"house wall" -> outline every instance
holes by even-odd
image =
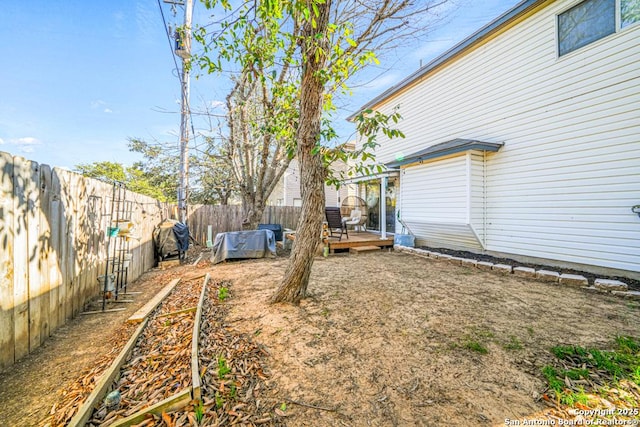
[[[556,15],[577,3],[573,1],[556,1],[489,41],[424,78],[422,82],[376,106],[380,110],[388,113],[398,104],[403,118],[399,125],[407,138],[390,142],[381,137],[377,157],[380,162],[392,161],[399,153],[406,155],[432,145],[456,138],[471,138],[491,142],[505,142],[499,153],[486,154],[486,161],[473,167],[471,225],[478,230],[488,252],[609,268],[640,273],[640,219],[630,208],[640,202],[640,25],[633,25],[562,57],[557,58]],[[402,177],[403,218],[422,218],[426,221],[447,215],[458,220],[461,214],[452,211],[461,205],[461,188],[439,167],[447,164],[444,160],[433,165],[440,176],[436,184],[419,180],[430,178],[425,166],[408,166]],[[429,207],[427,201],[434,195],[443,198],[441,186],[451,191],[457,205],[444,203],[440,208]],[[420,237],[426,237],[426,232],[419,228],[412,230]],[[449,165],[454,170],[462,165],[454,162]],[[479,192],[480,180],[483,176],[484,188]]]
[[[478,177],[478,171],[482,172],[482,153],[465,153],[442,159],[434,160],[403,169],[401,176],[400,196],[398,203],[402,218],[416,236],[418,245],[441,246],[464,249],[482,250],[481,236],[483,214],[481,210],[484,204],[483,197],[484,192],[482,176]]]
[[[268,199],[267,204],[273,206],[300,206],[301,199],[299,166],[297,160],[293,158],[287,170]],[[325,185],[325,206],[340,206],[341,201],[349,195],[346,186],[341,187],[338,191],[335,187]],[[346,169],[346,165],[338,165],[335,167],[339,170]]]

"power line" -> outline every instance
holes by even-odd
[[[174,63],[176,72],[180,75],[180,69],[178,66],[175,56],[174,48],[173,47],[173,43],[171,42],[171,38],[169,34],[168,27],[166,22],[165,17],[161,4],[160,0],[156,0],[159,7],[164,26],[165,32],[170,49],[172,58]],[[181,83],[182,83],[182,81],[181,77],[177,76],[175,77],[179,78]]]
[[[159,7],[163,22],[165,30],[165,34],[167,38],[169,45],[176,72],[178,76],[181,86],[182,91],[182,77],[176,60],[175,53],[169,32],[165,17],[160,0],[156,0]],[[193,123],[192,114],[190,108],[190,103],[186,107],[192,132],[193,139],[197,138],[196,137]]]

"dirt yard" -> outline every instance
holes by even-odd
[[[274,402],[287,404],[281,423],[291,426],[442,426],[505,425],[504,420],[531,418],[548,408],[540,397],[546,387],[540,369],[551,360],[550,347],[560,344],[607,347],[618,334],[640,336],[640,303],[562,286],[492,273],[408,254],[385,251],[354,256],[338,255],[316,259],[309,287],[310,297],[298,306],[267,304],[285,269],[287,258],[230,262],[214,266],[199,264],[199,271],[209,271],[213,280],[230,281],[229,314],[226,323],[241,332],[248,333],[268,349],[268,389]],[[0,425],[41,425],[58,397],[113,345],[103,339],[122,329],[123,316],[82,317],[60,331],[51,342],[0,377]],[[182,267],[172,272],[150,272],[137,286],[156,290],[168,282],[167,275],[186,274],[197,267]],[[73,359],[85,359],[81,367],[74,366]],[[489,351],[485,354],[476,350],[482,346]]]

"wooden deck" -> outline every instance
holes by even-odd
[[[369,246],[388,247],[392,247],[394,243],[393,235],[387,235],[386,239],[381,239],[380,235],[375,233],[362,231],[356,232],[350,230],[348,240],[344,234],[339,242],[338,237],[329,237],[329,248],[332,253],[338,250],[347,250],[351,248]]]

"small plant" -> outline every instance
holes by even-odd
[[[542,372],[549,384],[549,388],[553,390],[557,393],[561,393],[564,387],[564,383],[558,379],[558,374],[555,368],[549,365],[548,365],[543,368]]]
[[[464,347],[472,351],[478,352],[478,353],[482,354],[486,354],[488,353],[488,349],[483,345],[477,341],[473,340],[468,340],[468,341],[464,343]]]
[[[637,366],[631,376],[632,381],[637,385],[640,386],[640,365],[638,366]]]
[[[637,353],[640,349],[640,343],[632,337],[626,336],[616,336],[616,342],[618,346],[619,351],[623,353],[630,354]]]
[[[615,340],[615,347],[610,350],[604,350],[571,345],[554,346],[551,351],[561,362],[564,369],[548,365],[543,368],[542,372],[548,383],[549,389],[553,391],[558,402],[571,407],[584,407],[593,404],[592,398],[596,403],[599,395],[609,400],[613,394],[615,399],[622,399],[632,408],[637,407],[640,403],[636,397],[627,391],[629,384],[634,383],[640,386],[640,340],[627,336],[617,336]],[[583,379],[588,379],[591,385],[590,394],[576,384],[584,383]],[[591,375],[592,371],[598,375]]]
[[[286,412],[287,408],[287,406],[286,402],[283,402],[280,406],[280,408],[279,409],[284,412]]]
[[[204,416],[204,408],[202,402],[198,402],[198,404],[194,407],[194,411],[197,423],[199,424],[201,423]]]
[[[230,391],[229,396],[234,400],[237,395],[237,388],[236,384],[231,384],[230,387]]]
[[[224,403],[224,399],[222,395],[218,392],[216,392],[215,396],[215,400],[216,408],[219,409],[223,407]]]
[[[569,379],[576,380],[587,378],[588,378],[589,374],[589,373],[588,369],[580,368],[574,368],[564,371],[564,376],[568,377]]]
[[[502,346],[507,350],[519,350],[523,349],[523,346],[520,340],[516,336],[512,335],[509,338],[509,342],[506,343]]]
[[[226,359],[224,357],[220,356],[217,361],[218,365],[218,377],[219,379],[223,379],[225,375],[232,371],[231,370],[227,363]]]
[[[561,346],[556,346],[551,349],[552,353],[559,359],[563,360],[568,357],[577,355],[580,356],[586,356],[587,352],[584,348],[577,346],[569,346],[559,345]]]
[[[229,289],[226,287],[222,287],[218,289],[218,297],[219,301],[223,301],[229,297]]]
[[[570,407],[574,407],[578,404],[585,406],[589,403],[589,399],[588,395],[584,391],[584,389],[581,389],[577,392],[573,392],[569,391],[560,394],[559,398],[560,402]]]
[[[621,367],[616,363],[615,357],[615,353],[605,352],[598,350],[590,350],[590,359],[591,359],[596,368],[603,369],[606,371],[616,379],[618,379],[622,373]]]

